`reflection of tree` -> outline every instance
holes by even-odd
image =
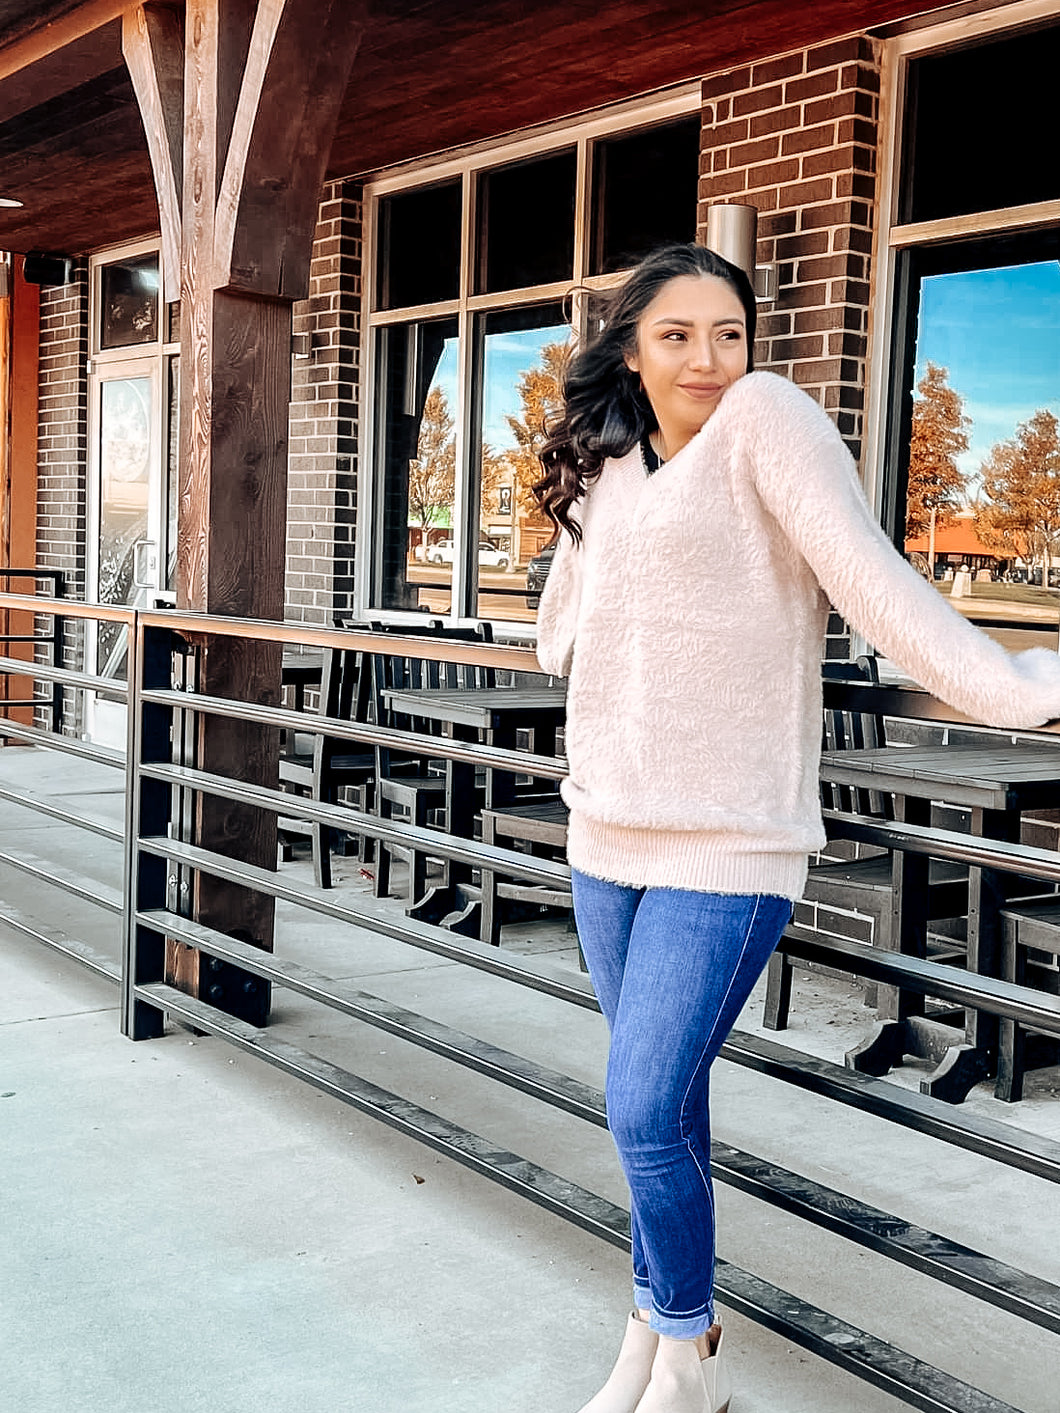
[[[517,386],[522,406],[521,416],[507,416],[507,421],[515,440],[515,448],[508,451],[507,462],[514,471],[519,506],[532,524],[548,524],[531,489],[534,483],[541,479],[542,471],[538,453],[545,440],[545,423],[560,412],[562,405],[562,383],[571,355],[570,344],[553,343],[542,347],[539,365],[521,373]]]
[[[931,525],[933,509],[935,527],[940,528],[949,522],[961,506],[966,487],[966,480],[955,459],[969,448],[966,428],[971,424],[963,410],[963,397],[947,385],[948,369],[929,361],[926,372],[917,387],[919,395],[913,405],[908,477],[906,520],[906,539],[927,535]]]
[[[488,443],[483,443],[481,455],[481,469],[480,504],[485,512],[495,503],[495,493],[499,495],[508,478],[509,472],[509,456],[496,453]]]
[[[436,385],[427,395],[420,424],[416,457],[409,462],[408,503],[409,517],[419,524],[425,536],[431,526],[442,522],[452,506],[454,498],[456,456],[454,431],[455,423],[444,392]]]
[[[981,540],[990,547],[1038,563],[1047,571],[1050,557],[1060,549],[1060,425],[1055,415],[1041,408],[1028,420],[1017,427],[1014,439],[995,444],[982,468],[983,498],[976,507],[976,530]],[[1048,579],[1043,571],[1043,585]]]

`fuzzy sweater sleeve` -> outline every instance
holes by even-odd
[[[540,602],[537,623],[537,658],[543,670],[552,675],[566,677],[569,673],[572,661],[578,616],[581,604],[584,550],[580,544],[575,544],[567,532],[561,534]]]
[[[756,373],[744,377],[727,392],[748,426],[748,469],[762,502],[810,568],[837,611],[884,654],[941,701],[974,718],[994,726],[1028,730],[1060,716],[1060,655],[1040,647],[1012,655],[966,620],[900,556],[878,523],[863,494],[854,463],[830,418],[807,394],[776,374]]]

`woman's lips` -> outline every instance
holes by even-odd
[[[687,392],[696,395],[710,395],[718,393],[721,389],[721,385],[681,384],[680,387]]]

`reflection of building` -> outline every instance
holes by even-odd
[[[512,565],[521,569],[553,535],[551,527],[541,522],[542,516],[529,514],[521,502],[517,480],[513,471],[509,468],[506,472],[507,479],[484,493],[481,511],[481,532],[500,548],[510,553]]]
[[[1013,561],[1013,557],[983,545],[976,533],[971,513],[957,516],[953,521],[935,531],[934,548],[936,573],[939,565],[959,566],[964,565],[973,570],[988,569],[995,574]],[[931,551],[930,536],[924,535],[905,540],[906,554],[918,554],[927,557]]]

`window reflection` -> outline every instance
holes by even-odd
[[[103,382],[100,393],[99,446],[100,482],[98,600],[103,604],[124,605],[136,602],[135,566],[136,546],[149,538],[149,483],[151,440],[151,384],[149,378],[126,378]],[[102,622],[98,625],[97,670],[101,676],[124,678],[126,667],[125,627],[121,624]]]
[[[594,151],[591,274],[616,271],[634,264],[657,245],[669,241],[690,241],[695,237],[700,133],[700,116],[696,115],[673,123],[596,142]],[[643,194],[650,191],[651,200],[643,200]]]
[[[1056,646],[1060,591],[1060,264],[1055,260],[1038,260],[996,268],[974,268],[923,275],[920,285],[911,425],[905,471],[906,505],[905,550],[912,563],[967,616],[983,622],[991,634],[1010,647]]]
[[[480,290],[492,292],[570,279],[573,273],[575,196],[577,161],[573,150],[485,173],[479,184]]]
[[[544,439],[545,422],[559,410],[561,380],[570,352],[570,329],[558,303],[498,312],[487,314],[482,321],[482,400],[477,569],[479,615],[527,622],[536,616],[536,603],[527,604],[527,563],[552,539],[552,525],[540,511],[531,488],[542,476],[538,454]]]
[[[100,348],[107,349],[157,342],[158,338],[159,268],[157,252],[103,266],[101,272]]]
[[[378,331],[382,431],[379,521],[380,554],[373,596],[373,606],[390,609],[422,609],[434,612],[449,612],[455,551],[454,518],[456,451],[457,319],[447,319],[385,328]]]

